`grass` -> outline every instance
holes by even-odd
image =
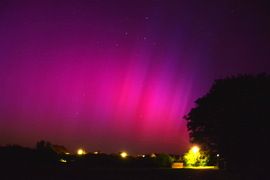
[[[54,168],[27,168],[12,170],[6,170],[3,172],[0,171],[1,175],[1,179],[39,179],[43,180],[48,179],[52,180],[57,179],[62,179],[66,180],[73,179],[89,179],[98,180],[113,179],[144,180],[156,180],[167,179],[172,180],[176,179],[183,180],[187,179],[192,180],[200,179],[201,180],[209,180],[213,179],[217,180],[252,179],[269,179],[267,174],[258,174],[255,172],[244,171],[238,172],[229,171],[225,170],[209,169],[191,169],[183,168],[179,169],[165,168],[82,168],[60,167]]]

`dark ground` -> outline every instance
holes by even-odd
[[[0,179],[25,179],[29,180],[33,179],[37,179],[46,180],[44,179],[57,180],[62,179],[67,180],[74,179],[78,180],[89,179],[97,180],[106,179],[145,180],[156,180],[167,179],[171,180],[178,179],[184,179],[214,180],[229,180],[248,179],[252,180],[254,179],[259,180],[270,179],[270,173],[265,171],[233,171],[223,170],[207,169],[209,170],[201,169],[182,169],[160,168],[81,168],[61,167],[39,168],[35,167],[31,168],[24,167],[19,169],[11,169],[1,168],[0,172],[1,174]]]

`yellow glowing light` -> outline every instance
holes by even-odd
[[[127,153],[123,152],[122,151],[121,155],[124,159],[127,155]]]
[[[77,152],[78,155],[82,155],[85,154],[85,151],[81,149],[80,148]]]
[[[65,163],[67,162],[67,160],[61,159],[58,161]]]
[[[195,153],[199,152],[199,148],[196,146],[195,145],[192,149],[193,153]]]

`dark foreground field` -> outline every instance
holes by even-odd
[[[95,180],[106,179],[145,180],[151,180],[168,179],[172,180],[177,179],[188,179],[209,180],[213,179],[214,180],[248,179],[253,179],[260,180],[269,179],[269,173],[257,171],[258,172],[245,171],[237,172],[233,171],[221,170],[210,169],[206,170],[186,169],[156,168],[72,168],[68,167],[40,168],[28,168],[24,168],[16,169],[8,169],[2,168],[0,173],[1,173],[0,179],[48,179],[57,180],[62,179],[66,180],[73,179],[91,179]]]

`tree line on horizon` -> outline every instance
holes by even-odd
[[[36,147],[34,148],[23,147],[19,145],[12,145],[0,146],[0,167],[8,168],[25,167],[39,167],[58,166],[85,167],[91,167],[95,168],[98,167],[102,168],[111,167],[169,167],[173,164],[174,160],[170,155],[163,153],[159,154],[155,157],[148,156],[135,158],[135,157],[128,156],[124,158],[119,154],[114,153],[110,155],[103,153],[96,154],[92,153],[87,153],[83,155],[77,155],[79,154],[72,155],[61,152],[56,152],[51,143],[47,141],[41,140],[36,143]]]

